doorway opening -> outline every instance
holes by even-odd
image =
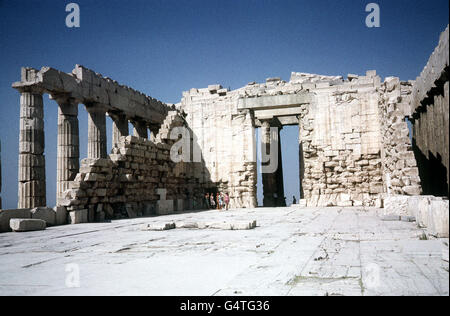
[[[272,174],[262,174],[262,167],[262,132],[262,128],[257,128],[255,133],[258,148],[257,163],[257,201],[259,207],[276,207],[291,206],[293,202],[297,203],[301,197],[300,190],[300,168],[301,161],[300,157],[299,136],[299,125],[293,125],[291,126],[284,126],[279,131],[278,136],[281,144],[278,156],[278,169]]]

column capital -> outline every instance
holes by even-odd
[[[262,126],[269,127],[277,127],[282,130],[283,126],[277,117],[272,117],[274,118],[266,119],[259,119],[261,123]]]
[[[122,112],[114,111],[109,110],[108,112],[107,110],[107,115],[114,121],[123,120],[127,120],[128,122],[128,118],[126,114]]]
[[[134,127],[134,135],[141,138],[145,138],[148,139],[148,129],[149,123],[148,123],[144,120],[137,118],[133,119],[131,121]]]
[[[70,93],[52,93],[51,95],[50,93],[50,98],[59,104],[79,104],[80,102],[74,98],[72,97]]]
[[[107,106],[100,103],[94,102],[85,102],[84,104],[87,112],[92,113],[105,114],[109,111],[108,110]]]
[[[50,98],[56,102],[57,102],[59,109],[59,114],[69,116],[78,116],[78,106],[79,102],[68,94],[53,94],[49,96],[52,97]]]
[[[12,87],[17,90],[21,93],[27,93],[40,94],[44,94],[45,90],[44,88],[39,85],[27,85],[17,84],[13,84]]]

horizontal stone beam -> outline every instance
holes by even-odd
[[[437,83],[445,71],[449,66],[449,26],[447,25],[446,29],[441,33],[438,45],[429,58],[428,62],[415,82],[413,86],[411,97],[411,113],[417,112],[421,106],[421,102],[430,97],[430,92],[435,88]]]
[[[113,80],[102,76],[82,66],[77,65],[70,75],[61,71],[48,67],[43,67],[40,71],[32,68],[22,68],[22,77],[20,82],[13,83],[12,87],[19,90],[33,89],[37,89],[52,95],[58,95],[63,94],[74,99],[79,103],[88,104],[97,104],[105,108],[109,111],[123,114],[130,118],[140,119],[150,123],[162,123],[168,112],[169,108],[166,104],[128,87],[119,84]]]
[[[301,114],[303,110],[298,106],[294,106],[296,107],[286,108],[273,109],[263,110],[256,110],[254,111],[256,120],[257,119],[263,120],[266,119],[271,119],[275,117],[292,117],[296,122],[298,125],[298,120],[297,116]]]
[[[252,110],[275,109],[279,109],[291,107],[296,107],[302,104],[308,104],[312,102],[313,98],[310,93],[304,93],[300,94],[279,95],[273,96],[267,96],[251,98],[242,98],[238,100],[238,109],[241,110],[251,109]]]

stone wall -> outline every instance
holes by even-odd
[[[412,82],[401,82],[397,77],[388,77],[379,89],[380,95],[380,105],[382,120],[382,159],[384,190],[388,195],[421,195],[421,183],[416,161],[412,147],[409,128],[406,119],[408,106],[410,99]]]
[[[206,169],[194,172],[198,174],[203,174],[200,180],[206,187],[210,187],[212,182],[220,192],[228,192],[230,196],[230,207],[256,207],[256,184],[257,178],[256,174],[257,168],[254,156],[255,131],[250,112],[240,113],[237,109],[238,91],[231,92],[216,84],[204,89],[193,89],[183,94],[182,102],[178,105],[179,109],[186,113],[186,120],[194,135],[197,146],[194,150],[204,162]]]
[[[415,194],[420,188],[410,149],[411,144],[406,133],[403,138],[393,137],[405,134],[406,123],[402,113],[390,113],[389,100],[399,94],[393,105],[401,101],[402,86],[397,78],[388,78],[388,82],[382,83],[375,71],[368,71],[366,76],[348,75],[347,81],[339,76],[325,76],[301,73],[293,73],[289,82],[276,78],[269,78],[263,85],[252,82],[240,89],[229,91],[216,84],[203,89],[192,89],[184,94],[177,107],[187,115],[186,119],[197,138],[207,169],[222,189],[230,191],[235,206],[251,206],[256,202],[256,162],[254,154],[255,128],[262,126],[262,116],[276,117],[282,125],[299,124],[300,163],[302,196],[307,200],[309,206],[322,206],[381,205],[381,196],[388,191],[385,184],[386,170],[395,166],[399,160],[396,155],[401,154],[401,162],[411,163],[411,168],[400,174],[393,172],[391,179],[404,181],[395,192],[401,194]],[[288,109],[276,103],[270,104],[271,97],[275,103],[285,95],[305,95],[305,101],[294,108]],[[260,100],[269,110],[255,110],[251,108]],[[389,123],[382,123],[387,115],[393,121],[402,120],[398,124],[388,127]],[[394,81],[398,83],[389,92],[385,89]],[[245,107],[240,107],[239,100],[254,100],[250,102],[241,102]],[[392,141],[400,141],[394,151]],[[246,108],[244,104],[253,104]]]
[[[304,75],[304,79],[300,81],[303,86],[311,84],[310,91],[314,93],[314,100],[310,107],[308,117],[300,122],[301,129],[300,134],[302,141],[307,144],[304,148],[305,174],[303,185],[308,206],[331,206],[374,205],[379,204],[379,195],[383,192],[381,174],[380,145],[380,122],[376,92],[380,79],[374,72],[368,72],[366,76],[349,75],[347,82],[340,78],[327,78],[316,81],[317,77],[309,78]],[[299,82],[297,73],[293,82]]]
[[[449,173],[450,169],[449,162],[449,53],[449,29],[448,25],[446,29],[441,35],[438,45],[432,54],[427,64],[414,84],[412,90],[412,94],[409,111],[414,128],[414,147],[416,156],[419,166],[420,176],[423,182],[424,193],[441,196],[449,196],[449,186],[450,182]]]
[[[107,159],[82,159],[80,171],[71,185],[71,189],[65,191],[65,201],[61,203],[67,207],[68,212],[87,213],[87,218],[81,220],[90,222],[99,221],[104,219],[133,217],[161,213],[163,204],[166,212],[180,211],[193,208],[202,208],[204,189],[197,178],[193,176],[193,164],[183,162],[175,163],[171,160],[170,151],[175,140],[168,139],[173,128],[185,125],[184,119],[175,112],[169,112],[168,116],[164,122],[159,133],[154,141],[132,136],[120,137]],[[78,218],[72,213],[72,218]],[[170,203],[170,207],[165,207]]]

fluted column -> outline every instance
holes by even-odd
[[[156,137],[158,134],[160,127],[161,126],[155,125],[151,125],[149,126],[150,132],[150,140],[154,142],[156,141]]]
[[[29,88],[20,89],[21,94],[20,99],[20,126],[19,149],[19,170],[18,179],[19,183],[18,190],[18,208],[30,208],[46,206],[46,186],[45,163],[44,148],[45,150],[44,121],[44,116],[42,91]]]
[[[148,139],[148,130],[147,125],[145,122],[141,121],[135,121],[134,123],[133,121],[134,131],[134,136],[136,136],[142,138]]]
[[[96,159],[101,158],[107,158],[107,152],[106,119],[106,111],[100,107],[93,105],[85,105],[88,112],[88,158],[92,158]]]
[[[64,198],[64,192],[69,188],[70,182],[74,180],[79,170],[79,160],[80,156],[79,151],[79,133],[78,110],[78,103],[74,100],[62,97],[58,98],[52,97],[58,102],[58,137],[57,160],[57,203],[59,206],[59,201]]]
[[[283,175],[282,163],[281,148],[280,133],[281,127],[273,121],[263,121],[261,129],[261,149],[263,153],[267,153],[273,156],[271,152],[271,142],[275,145],[273,149],[277,150],[279,152],[273,157],[277,157],[278,161],[271,161],[262,162],[263,167],[275,163],[277,164],[277,169],[273,172],[264,172],[264,167],[262,170],[263,190],[264,198],[263,203],[265,207],[270,207],[285,206]],[[274,137],[271,136],[271,127],[278,127],[277,135]]]
[[[113,131],[112,140],[113,145],[118,143],[121,137],[130,135],[129,134],[128,120],[125,115],[116,115],[110,114],[110,118],[111,117],[113,121],[112,128]]]

